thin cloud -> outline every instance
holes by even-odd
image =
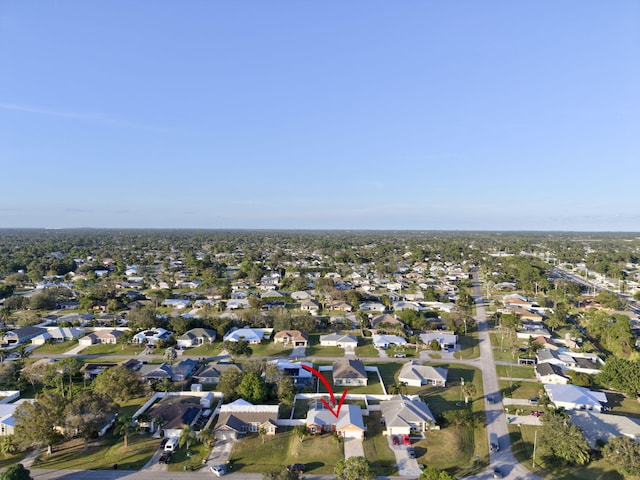
[[[5,103],[0,103],[0,110],[13,111],[66,119],[84,121],[116,126],[123,128],[152,131],[165,132],[169,131],[169,129],[155,126],[120,120],[101,113],[88,113],[74,112],[55,110],[34,106]]]

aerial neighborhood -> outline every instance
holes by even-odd
[[[506,478],[531,471],[541,478],[591,478],[595,469],[630,478],[639,473],[633,457],[640,454],[639,254],[638,239],[621,239],[611,259],[586,237],[508,236],[422,233],[272,232],[16,231],[0,231],[0,308],[2,324],[0,343],[0,467],[26,462],[30,469],[161,471],[204,471],[214,476],[253,472],[272,475],[335,474],[339,466],[358,464],[373,476],[402,476],[418,478],[461,478],[483,472]],[[625,282],[606,276],[617,267]],[[512,449],[516,462],[505,461],[504,452]]]

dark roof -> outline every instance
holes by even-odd
[[[555,364],[545,363],[538,363],[535,367],[537,373],[541,376],[545,376],[554,374],[566,377],[561,368]]]
[[[360,360],[352,359],[342,359],[344,360],[339,360],[333,363],[333,378],[349,378],[353,379],[362,378],[368,378],[364,364]]]

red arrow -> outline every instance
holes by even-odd
[[[319,371],[312,368],[306,365],[302,364],[302,368],[310,372],[314,375],[318,377],[323,383],[327,389],[330,395],[332,405],[335,406],[335,398],[333,390],[329,382]],[[348,391],[346,388],[343,392],[339,402],[335,411],[324,398],[320,399],[326,408],[338,419],[340,411],[343,403],[346,398],[346,395]]]

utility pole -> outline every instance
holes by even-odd
[[[534,435],[534,439],[533,458],[533,469],[535,469],[535,459],[537,440],[537,433],[538,429],[536,429]]]

